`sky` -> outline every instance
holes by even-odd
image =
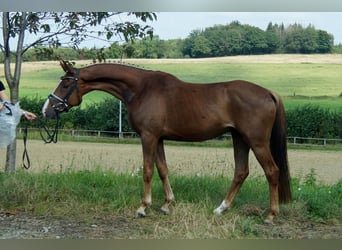
[[[297,23],[302,25],[305,27],[311,24],[317,29],[322,29],[333,35],[335,44],[342,44],[342,12],[156,12],[157,16],[157,21],[147,23],[154,28],[154,34],[158,35],[163,40],[179,38],[185,39],[194,29],[202,29],[219,24],[225,25],[230,23],[233,21],[238,21],[242,24],[247,24],[258,27],[265,31],[269,22],[287,25]],[[102,43],[98,41],[90,40],[81,45],[89,48],[94,47],[109,46],[104,42]],[[121,22],[125,20],[125,15],[121,15],[120,18]]]

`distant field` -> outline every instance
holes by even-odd
[[[136,64],[147,69],[164,71],[173,74],[184,81],[200,83],[227,81],[237,79],[249,80],[278,93],[285,98],[285,105],[290,108],[307,103],[314,103],[327,108],[334,109],[342,109],[342,98],[337,98],[342,92],[342,55],[266,55],[262,56],[243,56],[216,58],[200,59],[127,59],[123,61]],[[58,62],[36,62],[34,63],[24,63],[20,89],[20,96],[29,96],[45,98],[55,87],[58,83],[60,77],[63,73]],[[85,97],[83,106],[95,102],[99,101],[109,95],[101,92],[94,92]],[[79,61],[76,66],[81,67],[89,63],[88,61]],[[4,71],[0,67],[0,72]]]

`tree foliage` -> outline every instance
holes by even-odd
[[[201,31],[192,32],[185,41],[186,48],[183,52],[192,57],[202,57],[201,52],[208,56],[220,56],[241,55],[257,54],[278,53],[327,53],[332,52],[333,44],[333,36],[322,30],[317,30],[311,25],[305,28],[299,24],[290,25],[285,28],[283,24],[281,25],[270,23],[265,31],[259,28],[248,25],[243,25],[236,21],[226,25],[217,25]],[[205,40],[208,47],[203,47],[202,51],[198,51],[198,42]],[[194,48],[196,48],[196,53],[193,53]],[[206,51],[212,52],[208,55]]]

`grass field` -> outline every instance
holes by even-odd
[[[278,93],[284,97],[286,108],[290,109],[298,105],[302,105],[308,103],[313,103],[332,110],[342,109],[342,98],[338,98],[342,92],[342,87],[341,83],[342,75],[342,55],[267,55],[265,56],[244,56],[217,58],[201,59],[162,59],[158,60],[154,59],[149,60],[145,59],[127,59],[125,62],[137,64],[147,69],[164,71],[175,75],[184,81],[200,83],[227,81],[237,79],[249,80]],[[20,89],[20,96],[26,96],[44,98],[57,86],[59,79],[63,74],[58,62],[38,62],[34,63],[24,63]],[[93,92],[85,97],[82,107],[105,98],[108,94],[100,92]],[[81,67],[91,62],[85,61],[79,61],[76,66]]]

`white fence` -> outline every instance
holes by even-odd
[[[134,132],[119,132],[109,131],[91,130],[87,130],[61,129],[59,131],[60,135],[68,135],[72,137],[79,138],[137,138],[140,136]],[[342,144],[342,139],[338,139],[316,138],[294,137],[288,137],[288,143],[295,145],[322,145],[322,146]],[[218,138],[222,139],[231,140],[231,136],[230,133],[227,133]],[[34,131],[38,132],[40,130],[37,128],[29,128],[28,131]],[[17,133],[21,134],[23,128],[19,128]]]
[[[318,138],[314,138],[296,137],[288,137],[288,143],[296,145],[322,145],[324,146],[329,145],[333,145],[342,144],[342,139],[336,139]]]

